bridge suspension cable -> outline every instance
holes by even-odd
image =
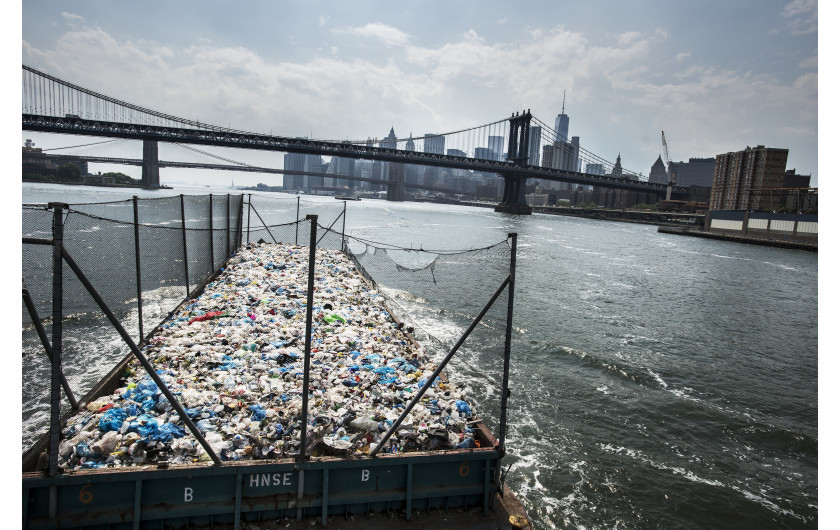
[[[112,144],[116,142],[126,142],[122,139],[110,139],[103,141],[77,145],[73,146],[60,147],[50,148],[44,148],[40,149],[44,152],[55,151],[73,149],[98,145],[108,144]]]
[[[167,114],[136,105],[107,96],[57,78],[23,64],[22,113],[57,117],[69,119],[78,118],[112,121],[142,125],[168,126],[225,132],[233,134],[247,134],[247,132],[208,124]]]
[[[579,153],[579,159],[583,162],[601,165],[605,170],[612,171],[615,166],[614,162],[608,160],[579,146],[578,149]],[[568,143],[570,139],[556,136],[554,129],[534,116],[534,119],[541,128],[541,134],[542,140],[547,145],[554,145],[556,140]],[[635,175],[641,180],[647,180],[643,175],[631,171],[623,170],[622,173]]]
[[[210,153],[188,145],[180,143],[175,143],[174,145],[206,156],[212,158],[230,163],[238,166],[247,167],[252,167],[251,165],[238,161],[234,160]]]

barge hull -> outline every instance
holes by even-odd
[[[223,466],[181,466],[168,469],[144,468],[90,470],[48,478],[36,473],[23,474],[23,528],[37,529],[76,528],[105,525],[110,528],[143,528],[180,527],[249,521],[291,518],[320,517],[325,525],[328,517],[400,511],[409,520],[412,512],[477,507],[487,517],[497,490],[492,481],[498,457],[496,448],[433,453],[406,454],[366,459],[314,459],[306,462],[230,463]]]

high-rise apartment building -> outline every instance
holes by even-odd
[[[785,172],[788,153],[787,149],[770,148],[760,145],[754,148],[748,147],[743,151],[720,154],[715,157],[715,166],[710,201],[710,210],[760,210],[772,207],[770,196],[761,191],[773,188],[782,188],[784,184]]]

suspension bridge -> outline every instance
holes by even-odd
[[[666,196],[669,185],[645,181],[641,176],[619,171],[620,175],[584,173],[580,167],[600,167],[604,173],[615,171],[612,163],[556,135],[553,129],[524,110],[497,121],[457,131],[399,139],[392,135],[381,140],[320,140],[264,134],[217,126],[178,117],[135,105],[76,85],[23,65],[22,92],[22,130],[142,141],[142,158],[119,156],[106,157],[88,156],[87,161],[141,165],[143,185],[153,187],[160,186],[160,167],[192,167],[300,175],[308,174],[301,168],[272,168],[260,167],[222,157],[211,163],[163,161],[159,159],[159,144],[197,145],[289,153],[352,160],[366,160],[385,163],[379,176],[316,173],[320,176],[386,186],[388,200],[404,200],[406,187],[447,192],[453,189],[427,182],[421,183],[406,178],[406,167],[438,168],[457,174],[498,175],[504,179],[504,193],[496,211],[527,215],[532,212],[525,199],[526,180],[557,181],[636,193],[637,202],[654,202]],[[672,191],[676,198],[689,190],[673,186]],[[545,163],[562,167],[543,167]]]
[[[240,172],[302,176],[323,180],[324,178],[342,181],[365,182],[385,188],[392,184],[391,180],[336,173],[312,172],[298,169],[284,169],[272,167],[257,166],[237,161],[179,143],[172,143],[168,146],[180,148],[182,153],[194,155],[192,160],[158,160],[157,168],[181,168],[236,171]],[[89,163],[143,166],[146,161],[142,158],[135,158],[125,152],[136,151],[136,141],[119,139],[74,146],[47,149],[43,149],[39,152],[24,152],[22,159],[23,164],[41,165],[46,162],[51,162],[58,166],[68,163]],[[404,187],[446,194],[460,194],[464,191],[449,187],[406,182]],[[57,152],[70,150],[73,154],[62,154]],[[201,158],[212,162],[201,162]],[[103,155],[103,151],[110,152]]]

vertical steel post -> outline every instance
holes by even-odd
[[[244,212],[244,194],[240,194],[240,206],[238,214],[236,229],[235,247],[237,248],[241,246],[241,241],[242,223]]]
[[[323,482],[322,505],[322,517],[321,522],[322,526],[327,526],[327,521],[329,505],[329,499],[328,495],[329,485],[329,467],[324,467],[323,472]]]
[[[231,220],[230,203],[230,194],[227,194],[227,207],[226,209],[227,213],[226,220],[226,244],[225,251],[226,249],[225,260],[230,256],[230,224]]]
[[[211,193],[209,196],[209,233],[210,239],[209,244],[210,266],[210,272],[211,276],[215,269],[214,252],[214,248],[213,217],[213,196]]]
[[[345,244],[344,246],[345,238],[346,217],[346,213],[347,201],[344,201],[344,207],[342,215],[342,222],[341,245],[341,250],[345,252]]]
[[[307,215],[306,219],[311,221],[310,232],[309,260],[305,337],[304,352],[304,373],[302,395],[301,426],[301,434],[299,460],[306,461],[306,437],[308,421],[308,402],[310,371],[310,362],[312,331],[313,301],[315,272],[317,223],[318,215]]]
[[[251,202],[251,194],[248,194],[248,214],[247,223],[246,240],[246,244],[250,244],[250,226]]]
[[[298,243],[298,232],[300,216],[299,214],[300,208],[300,198],[298,195],[297,200],[296,221],[296,231],[295,244],[297,247]]]
[[[511,241],[511,252],[508,293],[507,321],[505,335],[501,409],[500,413],[499,434],[499,450],[500,458],[504,456],[506,451],[505,443],[506,433],[507,402],[509,395],[509,377],[510,357],[512,330],[514,300],[517,238],[517,233],[509,233],[508,236]],[[497,465],[497,476],[501,467]]]
[[[53,292],[52,309],[52,345],[50,397],[49,464],[48,475],[53,478],[57,473],[60,428],[61,372],[63,297],[63,261],[62,257],[63,237],[63,211],[69,205],[61,203],[51,203],[47,206],[54,209],[53,224],[53,275],[52,288]]]
[[[134,240],[135,238],[135,255],[136,281],[138,305],[138,327],[139,333],[138,338],[138,342],[144,339],[143,329],[142,298],[141,277],[140,240],[139,239],[139,221],[138,200],[138,196],[133,196]]]
[[[186,231],[185,216],[184,195],[180,195],[182,228],[182,236],[184,251],[184,262],[185,276],[186,294],[185,298],[189,298],[190,294],[188,264],[187,238]]]

